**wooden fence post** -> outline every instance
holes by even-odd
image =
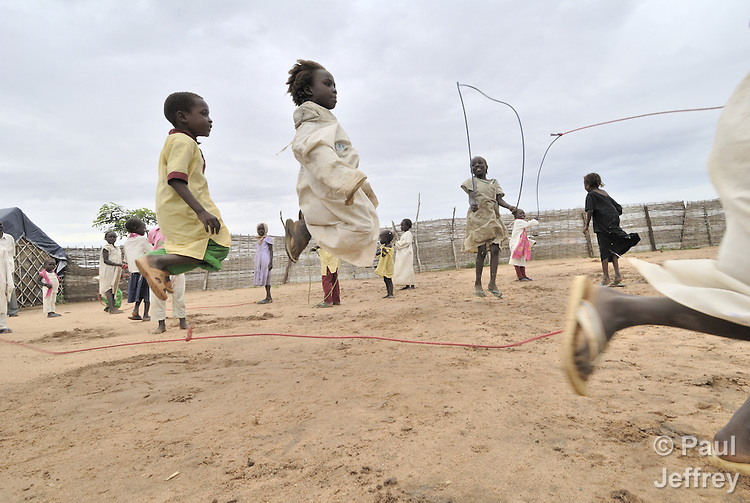
[[[647,205],[644,204],[643,207],[648,230],[648,234],[651,246],[651,251],[656,251],[655,237],[654,236],[651,220]]]
[[[422,266],[419,252],[418,237],[418,220],[421,203],[421,194],[418,193],[418,206],[414,224],[415,229],[414,244],[420,274],[422,271]]]
[[[708,241],[709,242],[709,246],[713,246],[713,239],[711,227],[707,211],[706,206],[704,203],[703,208],[705,225],[706,225]]]
[[[590,232],[586,231],[585,234],[587,250],[587,253],[589,258],[593,258],[594,256],[591,240],[590,236]],[[585,224],[585,216],[586,216],[585,212],[582,212],[581,215],[582,220]]]
[[[454,241],[455,227],[455,216],[456,208],[454,205],[452,218],[451,223],[451,236],[450,240],[456,269],[459,269],[459,266],[456,253]]]
[[[687,206],[684,201],[682,202],[683,208],[683,213],[680,234],[680,249],[684,248],[683,241],[684,241],[685,225],[687,214]]]

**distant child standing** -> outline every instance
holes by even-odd
[[[318,252],[321,264],[321,278],[324,295],[323,301],[316,306],[321,308],[330,307],[340,304],[340,292],[337,272],[340,265],[340,260],[333,254],[320,247],[313,248]]]
[[[186,283],[185,274],[171,275],[171,280],[174,292],[172,294],[172,315],[179,319],[179,328],[188,330],[189,326],[186,320],[186,310],[185,295]],[[160,299],[156,297],[153,302],[154,314],[158,323],[157,329],[153,332],[157,334],[166,332],[166,301]],[[160,249],[164,247],[165,238],[161,232],[159,227],[155,227],[148,232],[148,240],[155,250]]]
[[[14,280],[13,276],[15,257],[15,240],[8,234],[3,232],[3,224],[0,220],[0,334],[9,333],[13,331],[7,326],[8,305],[14,290]]]
[[[394,246],[395,250],[395,259],[393,283],[397,285],[405,285],[401,290],[414,289],[415,278],[413,264],[414,257],[412,244],[413,238],[411,231],[412,224],[411,220],[407,218],[402,220],[400,226],[403,233]]]
[[[505,194],[496,179],[487,180],[488,165],[484,158],[477,156],[471,159],[473,177],[466,180],[460,187],[469,195],[469,208],[466,221],[466,237],[463,243],[462,252],[476,252],[476,266],[475,295],[482,297],[486,296],[482,287],[482,274],[488,245],[490,250],[490,281],[487,289],[498,298],[503,298],[502,294],[496,285],[496,279],[500,248],[508,239],[508,232],[500,217],[499,207],[504,207],[512,212],[517,209],[503,200]]]
[[[125,224],[125,228],[130,233],[124,244],[124,249],[130,274],[127,301],[129,303],[135,303],[132,313],[129,319],[136,320],[150,321],[149,311],[150,305],[149,287],[147,282],[138,271],[136,264],[136,260],[153,249],[146,236],[146,226],[144,222],[136,217],[130,217]],[[138,315],[141,301],[143,300],[144,308],[143,316]]]
[[[120,314],[123,312],[115,307],[115,293],[117,292],[122,272],[123,265],[122,260],[122,254],[119,248],[113,245],[117,239],[117,233],[113,231],[109,231],[105,233],[105,240],[107,244],[103,247],[100,253],[99,270],[99,294],[107,299],[107,306],[104,310],[111,314]]]
[[[47,258],[44,263],[43,268],[39,273],[37,279],[37,283],[42,286],[43,308],[43,313],[50,318],[62,316],[55,312],[57,295],[59,290],[60,280],[55,271],[56,265],[55,259],[51,258]]]
[[[167,97],[164,104],[164,115],[174,127],[169,133],[159,159],[158,176],[156,195],[156,213],[161,231],[166,238],[165,247],[151,252],[135,261],[139,271],[144,276],[155,295],[162,300],[167,300],[167,293],[173,290],[168,276],[184,273],[198,267],[211,271],[221,270],[221,261],[227,257],[231,246],[231,235],[223,223],[219,211],[210,196],[205,175],[206,163],[197,141],[198,136],[209,137],[212,126],[208,106],[204,99],[195,93],[177,92]]]
[[[254,260],[254,286],[265,286],[266,296],[263,300],[258,301],[257,304],[266,304],[272,302],[270,277],[273,266],[273,238],[268,235],[268,226],[264,222],[257,225],[257,243],[256,252]]]
[[[331,111],[337,104],[337,92],[334,78],[323,66],[314,61],[298,60],[289,72],[288,91],[297,107],[293,115],[296,133],[292,144],[294,155],[301,165],[296,188],[301,209],[299,221],[287,220],[285,246],[290,260],[296,262],[312,236],[320,246],[341,259],[357,266],[369,266],[376,248],[379,231],[379,222],[376,210],[378,201],[364,173],[359,170],[359,157],[350,140]]]
[[[526,274],[525,264],[531,258],[531,249],[536,242],[528,237],[527,230],[538,225],[536,218],[529,221],[525,220],[525,211],[518,207],[514,213],[515,217],[511,234],[509,245],[511,251],[509,264],[514,266],[516,271],[518,281],[532,281]]]
[[[623,287],[622,279],[619,268],[618,258],[641,240],[637,233],[626,233],[620,226],[620,217],[623,208],[601,188],[604,184],[599,174],[595,173],[588,173],[584,178],[584,188],[588,192],[585,203],[585,211],[584,234],[588,233],[589,223],[593,218],[593,229],[596,234],[600,252],[603,276],[601,286]],[[614,277],[611,283],[607,267],[609,262],[613,263]]]
[[[378,258],[378,264],[374,272],[383,278],[387,289],[387,295],[383,298],[394,298],[393,289],[394,259],[394,250],[392,243],[394,236],[393,232],[389,230],[385,230],[380,233],[379,242],[380,240],[380,247],[377,254]]]

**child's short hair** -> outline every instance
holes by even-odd
[[[288,91],[292,98],[294,103],[298,106],[308,100],[308,96],[305,92],[305,87],[312,84],[313,75],[316,70],[326,70],[323,66],[314,61],[298,59],[296,64],[289,70],[289,77],[287,81]]]
[[[142,220],[136,217],[131,217],[126,221],[125,226],[126,230],[131,233],[136,232],[136,229],[143,223]]]
[[[410,229],[412,228],[412,221],[410,219],[406,218],[401,222],[405,222],[407,225],[409,230]]]
[[[383,244],[387,244],[391,243],[394,237],[394,235],[392,231],[388,229],[381,231],[380,235],[379,236],[379,241]]]
[[[177,113],[181,111],[190,113],[197,99],[204,99],[195,93],[189,92],[176,92],[167,97],[164,104],[164,113],[165,117],[173,126],[178,127],[177,118]]]
[[[592,187],[597,188],[604,186],[604,184],[599,174],[595,173],[590,173],[584,176],[584,180],[588,185]]]

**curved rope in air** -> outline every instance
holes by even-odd
[[[716,107],[712,107],[674,110],[655,112],[637,115],[588,125],[560,133],[551,133],[555,138],[548,146],[541,161],[537,176],[536,188],[537,206],[537,217],[539,213],[539,181],[542,167],[548,152],[553,144],[560,138],[565,135],[575,132],[595,127],[634,119],[666,114],[715,110],[722,109],[724,106],[718,106]]]
[[[470,144],[468,123],[466,111],[460,87],[467,87],[473,89],[489,100],[508,106],[514,113],[516,115],[520,130],[522,149],[522,158],[521,177],[517,201],[515,206],[519,207],[524,182],[525,170],[525,142],[522,124],[519,114],[513,106],[506,102],[492,98],[479,89],[471,85],[458,83],[456,83],[460,98],[464,116],[467,136],[467,141],[469,144],[470,169],[471,167],[471,157],[472,157]],[[472,184],[474,184],[474,180],[473,169],[472,172]]]
[[[149,345],[161,343],[182,342],[188,342],[194,340],[200,340],[234,338],[266,336],[311,339],[326,339],[330,340],[349,339],[375,340],[411,344],[485,349],[504,349],[518,346],[552,336],[563,332],[559,330],[540,335],[518,342],[501,345],[488,345],[430,341],[421,341],[375,336],[334,336],[312,335],[271,333],[234,334],[192,337],[193,326],[191,325],[185,338],[133,342],[61,351],[53,351],[40,348],[27,344],[2,338],[0,338],[0,342],[14,345],[37,352],[50,355],[61,355],[140,345]]]

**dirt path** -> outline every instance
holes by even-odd
[[[340,502],[731,501],[750,501],[750,479],[740,477],[735,490],[704,488],[656,488],[665,473],[684,473],[688,467],[716,473],[696,448],[678,452],[683,436],[709,440],[750,393],[747,371],[750,345],[662,327],[636,327],[620,333],[591,382],[591,398],[575,397],[560,370],[557,334],[509,349],[482,349],[358,339],[317,339],[265,335],[179,341],[186,336],[170,319],[166,335],[151,335],[156,323],[133,322],[124,315],[108,316],[97,303],[59,305],[60,318],[46,319],[39,309],[26,310],[11,320],[12,339],[54,352],[167,338],[176,342],[135,345],[53,356],[10,344],[0,344],[0,499],[5,502]],[[313,283],[309,302],[307,283],[273,288],[274,303],[261,306],[251,303],[264,297],[261,289],[188,293],[188,319],[194,326],[193,337],[259,334],[392,337],[418,341],[503,345],[560,330],[570,279],[577,274],[598,274],[598,260],[577,259],[531,262],[527,270],[534,282],[516,283],[511,266],[501,266],[498,280],[506,299],[473,297],[473,270],[417,274],[417,290],[396,291],[396,300],[386,300],[382,281],[342,279],[342,306],[329,309],[309,309],[321,293],[320,282]],[[672,258],[714,257],[716,249],[638,254],[653,263]],[[654,292],[629,265],[622,266],[629,293],[648,295]],[[677,452],[661,458],[652,447],[660,434],[677,441]]]

